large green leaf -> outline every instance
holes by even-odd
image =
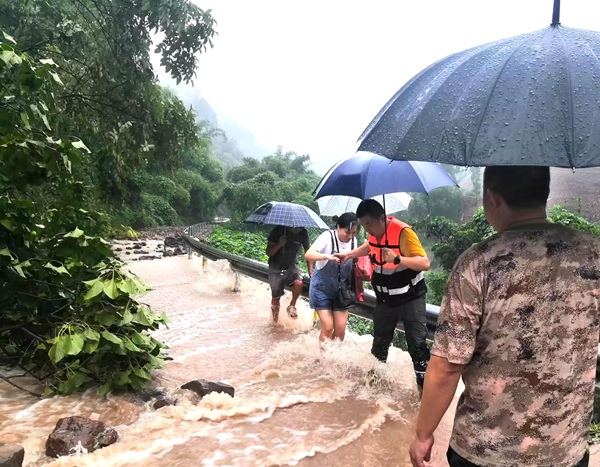
[[[109,298],[113,299],[117,298],[119,295],[119,291],[116,283],[114,279],[104,280],[103,287],[104,292]]]
[[[64,237],[78,238],[84,235],[84,231],[78,228],[75,228],[74,230],[64,235]]]
[[[68,355],[77,355],[83,350],[84,340],[82,336],[78,334],[74,334],[70,335],[66,334],[59,338],[57,344],[63,348],[64,352]]]
[[[100,278],[95,279],[90,281],[83,282],[90,287],[84,298],[85,302],[90,300],[98,295],[103,292],[104,288],[104,284]]]
[[[103,338],[110,342],[117,344],[121,344],[122,340],[118,337],[106,330],[103,330],[101,334]]]
[[[53,270],[59,274],[70,275],[70,274],[66,268],[62,265],[58,265],[58,266],[52,264],[52,263],[49,262],[44,265],[44,267]]]
[[[83,333],[83,337],[88,341],[99,341],[100,339],[100,334],[96,331],[90,328],[86,328],[84,332]]]
[[[52,362],[57,363],[61,361],[66,355],[66,353],[64,350],[63,346],[57,342],[50,349],[48,353],[49,356],[52,361]]]

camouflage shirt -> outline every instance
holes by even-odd
[[[432,353],[453,363],[466,365],[462,377],[466,388],[458,404],[451,445],[459,455],[480,466],[537,466],[572,467],[584,456],[592,414],[599,331],[598,295],[600,290],[600,241],[585,233],[553,224],[542,224],[500,233],[467,250],[458,260],[450,276],[441,309]]]

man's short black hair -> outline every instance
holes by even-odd
[[[545,208],[547,203],[550,191],[550,171],[549,167],[536,166],[491,166],[485,168],[483,180],[483,187],[484,191],[489,190],[496,192],[502,197],[510,209],[519,210]]]
[[[385,211],[382,205],[377,201],[372,199],[368,199],[361,202],[358,206],[356,212],[356,217],[361,218],[367,216],[378,220],[381,216],[385,216]]]

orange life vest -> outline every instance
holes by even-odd
[[[374,267],[374,272],[386,274],[391,274],[398,270],[405,269],[404,266],[385,262],[382,251],[383,248],[387,248],[393,251],[394,254],[402,256],[400,248],[400,236],[404,228],[410,228],[411,226],[391,216],[387,216],[388,224],[385,233],[379,242],[374,235],[369,234],[368,239],[370,250],[370,257]]]
[[[411,228],[411,226],[388,215],[388,223],[383,237],[379,240],[373,235],[368,236],[371,260],[373,264],[372,286],[378,301],[394,304],[406,302],[425,295],[427,289],[425,284],[423,272],[410,270],[403,263],[397,264],[385,262],[383,256],[382,249],[387,248],[391,250],[397,255],[403,256],[400,247],[400,236],[404,228]]]

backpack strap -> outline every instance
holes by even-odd
[[[331,240],[331,254],[333,255],[335,252],[334,248],[335,244],[334,241],[334,237],[333,230],[329,230],[329,232]]]

